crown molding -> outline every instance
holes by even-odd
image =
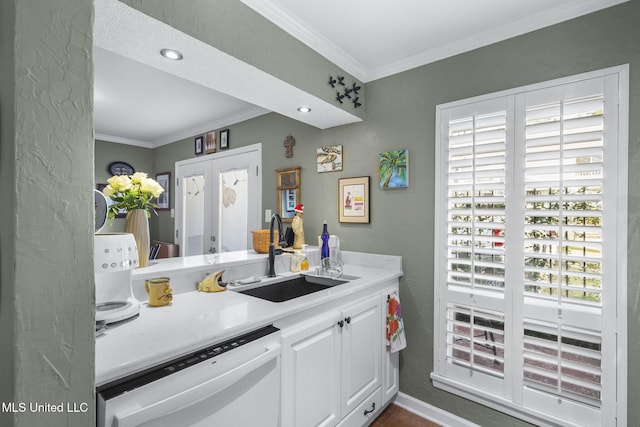
[[[240,0],[246,5],[272,22],[279,27],[358,79],[365,83],[395,74],[511,38],[584,15],[623,3],[630,0],[585,0],[568,4],[560,4],[556,7],[492,29],[465,39],[426,50],[410,57],[374,69],[368,70],[360,63],[322,35],[317,33],[298,19],[294,18],[274,5],[270,0]]]
[[[202,134],[238,123],[247,120],[269,113],[269,111],[259,107],[255,107],[247,110],[244,110],[237,114],[228,116],[217,120],[199,125],[155,140],[151,142],[152,148],[156,148],[194,136]]]
[[[463,53],[467,52],[518,36],[544,28],[628,1],[629,0],[611,0],[604,3],[598,0],[582,1],[580,4],[560,5],[551,10],[532,15],[520,20],[510,22],[506,24],[461,40],[424,51],[420,53],[370,71],[365,82],[372,81]]]
[[[152,149],[173,143],[197,135],[202,134],[225,127],[269,113],[269,111],[259,107],[255,107],[248,110],[244,110],[237,114],[232,115],[210,122],[209,122],[174,133],[152,141],[146,141],[138,140],[100,133],[96,133],[94,139],[98,140],[123,144]]]
[[[152,142],[146,141],[138,140],[111,135],[100,133],[95,133],[94,140],[99,140],[103,141],[123,144],[135,146],[145,148],[150,148],[148,149],[154,148]]]
[[[246,5],[316,52],[360,81],[365,82],[367,71],[365,67],[351,56],[321,34],[312,30],[310,26],[303,22],[298,18],[294,18],[283,10],[277,7],[270,0],[240,0]]]

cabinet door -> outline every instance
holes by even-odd
[[[381,352],[383,331],[381,325],[381,301],[379,296],[374,296],[343,310],[342,315],[344,326],[340,329],[342,336],[342,414],[344,417],[381,385]]]
[[[339,313],[335,311],[328,315],[311,319],[291,332],[283,333],[282,372],[282,426],[334,426],[340,419],[340,336],[338,323]]]
[[[382,398],[383,404],[393,399],[399,390],[399,352],[391,353],[389,346],[387,346],[385,341],[382,346],[382,369],[383,373],[382,394]],[[386,322],[388,298],[394,291],[398,291],[398,286],[388,289],[382,296],[381,306],[383,310],[382,317],[382,325],[383,331],[386,331]]]

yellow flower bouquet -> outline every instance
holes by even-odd
[[[108,207],[108,217],[112,220],[117,216],[120,210],[124,210],[128,213],[133,210],[138,209],[142,209],[146,211],[148,218],[153,211],[156,215],[157,204],[153,202],[153,199],[159,197],[164,191],[161,185],[153,179],[149,178],[147,174],[143,172],[137,172],[132,175],[116,175],[108,179],[108,184],[103,190],[104,194],[115,202]]]

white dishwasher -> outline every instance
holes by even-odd
[[[281,346],[280,331],[271,325],[206,348],[175,360],[99,387],[97,391],[97,427],[162,426],[278,426],[280,422],[280,362]]]

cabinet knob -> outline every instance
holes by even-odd
[[[344,322],[345,321],[341,320],[337,322],[337,324],[341,329],[344,325]]]
[[[350,324],[351,320],[351,317],[350,316],[345,318],[345,322],[348,324]]]
[[[371,413],[375,411],[375,402],[372,402],[372,405],[371,410],[366,410],[365,408],[364,412],[365,417],[366,416]]]

